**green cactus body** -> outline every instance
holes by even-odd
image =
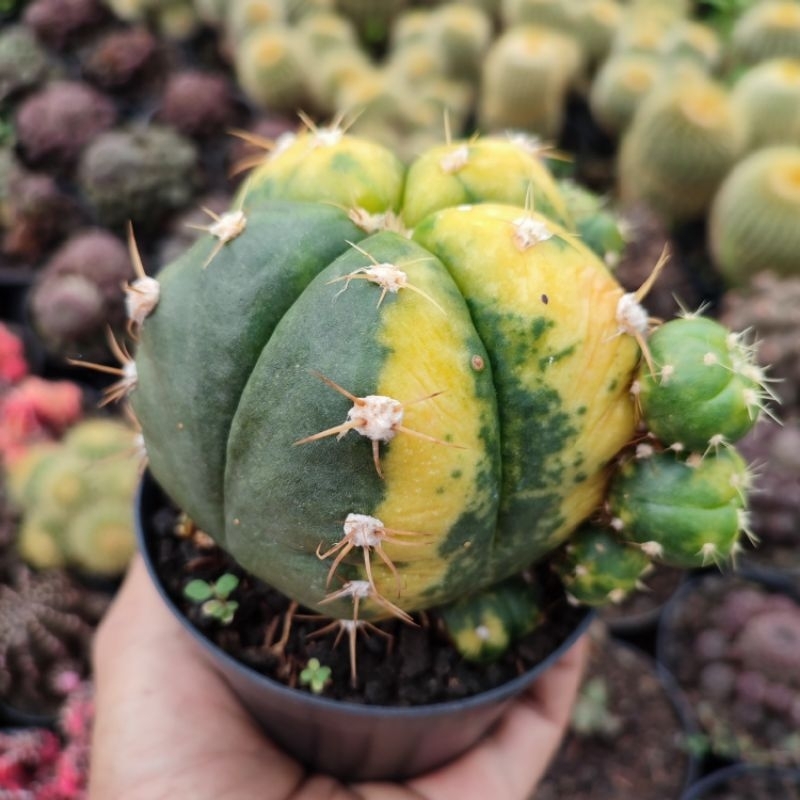
[[[136,358],[138,383],[130,398],[144,435],[153,474],[182,508],[251,571],[301,603],[337,617],[377,618],[442,604],[503,579],[557,547],[602,502],[611,460],[635,432],[635,408],[629,390],[640,352],[632,337],[619,335],[617,308],[623,292],[603,263],[564,228],[525,207],[487,203],[442,208],[415,225],[412,238],[388,229],[366,236],[335,205],[347,179],[326,174],[337,161],[320,160],[318,204],[281,201],[249,206],[247,227],[202,268],[215,243],[211,235],[160,273],[161,300],[142,327]],[[278,174],[281,159],[297,159],[288,149],[269,160]],[[368,155],[374,146],[354,140],[351,147]]]
[[[797,223],[800,212],[800,146],[775,146],[756,151],[745,158],[727,176],[714,199],[710,212],[709,235],[710,248],[716,265],[729,284],[746,285],[757,272],[767,269],[788,276],[800,274],[800,229]]]
[[[753,64],[769,59],[784,57],[789,58],[800,58],[800,6],[795,1],[774,1],[757,3],[740,17],[733,28],[730,47],[735,60],[742,64]]]
[[[305,36],[310,50],[317,58],[333,51],[348,50],[355,50],[359,48],[357,33],[353,25],[345,18],[334,13],[315,13],[304,18],[297,24],[297,30]]]
[[[543,615],[540,598],[535,586],[520,578],[511,578],[498,584],[480,595],[463,598],[443,609],[442,616],[448,631],[460,653],[469,660],[479,662],[490,661],[502,654],[513,640],[530,632],[539,624]]]
[[[648,555],[673,566],[691,568],[729,560],[735,555],[738,536],[744,521],[744,492],[748,483],[746,464],[733,448],[721,448],[715,453],[709,453],[694,462],[685,461],[669,450],[645,458],[632,460],[621,469],[612,483],[609,495],[609,505],[616,518],[619,534],[624,540],[639,543]]]
[[[621,23],[623,16],[623,7],[615,0],[588,0],[574,10],[575,17],[573,25],[570,29],[571,33],[578,39],[585,54],[592,63],[596,64],[605,59],[611,48],[615,32]]]
[[[582,69],[582,55],[575,40],[557,30],[529,25],[511,27],[493,42],[486,55],[483,67],[478,107],[479,125],[486,133],[508,129],[527,130],[551,139],[557,137],[562,126],[567,91]]]
[[[648,53],[620,53],[613,55],[605,61],[596,74],[590,88],[589,100],[592,113],[601,127],[612,135],[619,135],[628,128],[635,113],[644,97],[655,85],[662,67],[660,60],[655,55]]]
[[[593,525],[585,525],[575,532],[566,546],[562,559],[556,562],[556,568],[567,591],[576,601],[589,605],[602,605],[612,602],[619,602],[630,592],[638,587],[641,579],[651,567],[651,558],[639,548],[623,541],[613,531]]]
[[[235,47],[243,41],[253,30],[264,27],[281,26],[286,25],[288,13],[285,0],[237,0],[228,3],[225,12],[225,29],[227,38]]]
[[[707,70],[711,71],[717,68],[721,62],[723,51],[723,46],[719,37],[711,27],[698,22],[687,20],[681,20],[669,28],[661,44],[660,53],[669,61],[673,62],[684,59],[688,60]]]
[[[235,51],[235,72],[240,86],[253,103],[275,111],[294,111],[307,105],[310,94],[307,66],[310,55],[306,50],[306,39],[295,30],[278,25],[258,27],[245,34]]]
[[[344,209],[361,208],[373,215],[398,209],[401,203],[404,180],[404,168],[402,163],[393,153],[379,145],[348,136],[334,130],[319,129],[316,133],[303,133],[293,138],[287,146],[271,156],[250,175],[245,185],[246,194],[243,199],[251,207],[267,199],[278,198],[313,201],[322,200],[339,205]]]
[[[561,2],[561,0],[501,0],[501,16],[506,26],[531,25],[544,26],[569,32],[574,23],[574,12],[571,8],[572,4]]]
[[[473,141],[460,141],[432,147],[411,165],[406,182],[403,203],[403,219],[411,228],[434,211],[447,207],[486,201],[525,206],[527,199],[535,210],[567,227],[572,227],[573,222],[564,199],[553,177],[542,161],[531,151],[536,142],[531,137],[484,137]]]
[[[711,446],[738,441],[754,425],[766,398],[761,371],[752,362],[750,351],[742,340],[716,321],[698,316],[690,316],[665,322],[647,340],[655,372],[646,364],[641,367],[639,381],[639,397],[644,417],[651,431],[666,445],[681,444],[685,449],[703,452]]]
[[[748,130],[747,146],[750,151],[765,147],[784,144],[800,145],[800,58],[790,59],[772,59],[761,63],[747,71],[736,84],[732,93],[733,104],[744,120]]]
[[[717,188],[742,151],[745,139],[745,128],[741,119],[735,115],[727,92],[698,71],[689,69],[681,73],[671,73],[671,77],[651,91],[643,101],[623,140],[618,166],[621,194],[626,201],[644,200],[671,222],[702,216],[707,210]]]

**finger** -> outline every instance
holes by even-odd
[[[98,632],[94,650],[95,709],[89,798],[175,796],[201,799],[223,797],[233,800],[258,796],[266,780],[279,797],[288,797],[303,778],[301,768],[270,744],[239,703],[224,680],[207,664],[199,649],[165,605],[154,588],[141,560],[137,558]]]
[[[515,702],[494,731],[477,747],[446,767],[411,781],[408,786],[430,800],[449,800],[454,797],[464,800],[483,800],[489,796],[513,800],[527,798],[541,778],[561,741],[582,676],[588,652],[588,641],[585,635],[522,696]]]

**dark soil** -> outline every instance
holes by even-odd
[[[607,688],[607,714],[616,718],[618,730],[612,734],[579,734],[574,731],[568,735],[533,800],[677,800],[689,776],[691,760],[684,748],[685,732],[681,718],[651,660],[636,650],[611,639],[595,642],[585,682],[600,678]]]
[[[544,595],[553,598],[537,631],[522,639],[498,661],[482,666],[464,661],[450,643],[435,611],[415,614],[416,628],[391,619],[378,624],[383,636],[375,632],[357,637],[357,659],[358,679],[355,687],[351,687],[348,643],[345,636],[337,642],[336,631],[322,632],[331,621],[299,608],[292,618],[287,639],[281,642],[290,602],[286,597],[250,575],[202,534],[186,537],[175,535],[180,513],[166,504],[143,524],[151,526],[153,541],[149,548],[159,575],[170,597],[197,629],[223,650],[259,672],[292,687],[300,688],[298,677],[311,657],[332,669],[332,680],[323,692],[325,697],[359,703],[392,706],[408,706],[450,701],[474,695],[503,684],[538,665],[568,637],[588,611],[570,606],[557,579],[545,568],[538,577],[544,584]],[[241,584],[231,597],[240,603],[232,622],[227,627],[201,613],[200,608],[183,597],[183,588],[193,577],[212,581],[226,572],[238,575]]]

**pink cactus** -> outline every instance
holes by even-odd
[[[4,386],[14,384],[28,374],[28,365],[24,353],[24,347],[21,339],[14,334],[4,323],[0,322],[0,390]]]

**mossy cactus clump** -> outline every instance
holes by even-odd
[[[732,93],[733,104],[747,126],[747,149],[754,150],[774,145],[787,144],[800,146],[800,58],[788,59],[772,59],[765,61],[746,71],[737,82]]]
[[[740,156],[745,144],[746,127],[732,106],[728,92],[720,85],[692,68],[678,74],[673,73],[649,93],[642,103],[623,139],[618,166],[620,190],[624,201],[644,200],[669,221],[683,221],[703,216],[707,211],[719,185]]]
[[[44,569],[69,565],[92,576],[115,577],[123,572],[135,549],[132,515],[130,509],[139,473],[135,459],[130,458],[136,449],[136,433],[129,426],[111,418],[97,418],[82,421],[69,430],[62,441],[32,448],[9,466],[7,475],[10,499],[22,516],[17,545],[21,556],[33,567]]]
[[[121,226],[130,220],[139,227],[154,228],[162,222],[163,216],[179,209],[190,201],[198,184],[197,163],[197,150],[192,142],[166,126],[150,125],[145,128],[119,129],[109,131],[96,138],[83,153],[78,168],[78,177],[81,190],[100,221],[109,226]]]
[[[0,102],[16,93],[30,88],[45,80],[53,70],[48,54],[28,27],[21,25],[12,25],[0,31]]]
[[[142,430],[151,472],[180,507],[244,567],[303,605],[342,620],[359,623],[452,604],[472,594],[470,619],[483,600],[497,612],[497,585],[553,555],[589,517],[599,516],[612,536],[639,543],[638,553],[659,555],[643,541],[674,536],[644,500],[658,489],[659,475],[638,478],[636,498],[623,491],[626,507],[606,510],[608,483],[644,425],[633,392],[650,323],[640,295],[624,292],[606,266],[573,232],[539,210],[537,188],[526,168],[515,198],[506,196],[510,140],[452,141],[406,168],[390,151],[331,126],[303,131],[271,153],[252,175],[231,210],[217,217],[207,236],[159,273],[154,301],[132,324],[138,344],[108,397],[128,397]],[[743,512],[746,470],[731,445],[715,453],[667,454],[680,465],[673,518],[691,529],[711,490],[737,476],[736,512]],[[729,556],[745,520],[737,513],[719,548],[720,561]],[[697,399],[691,388],[674,402],[691,420]],[[520,595],[538,603],[536,580],[528,579]],[[627,535],[627,509],[636,515],[636,531]],[[710,550],[702,539],[694,558],[698,564]]]
[[[233,93],[229,81],[222,75],[194,69],[174,72],[166,81],[161,99],[161,106],[158,113],[159,120],[173,127],[186,136],[201,138],[219,132],[229,125],[234,113]]]
[[[126,247],[116,236],[102,229],[87,229],[74,235],[56,250],[41,269],[30,295],[29,304],[32,325],[46,348],[56,353],[74,355],[80,353],[87,357],[107,356],[106,328],[109,324],[118,329],[125,320],[123,284],[134,277],[131,261]]]
[[[711,206],[709,228],[709,246],[715,263],[725,280],[731,285],[745,285],[758,271],[767,270],[787,276],[800,274],[800,229],[797,224],[800,207],[800,146],[775,146],[754,152],[738,163],[720,186]]]
[[[84,83],[76,81],[55,81],[28,97],[18,108],[14,119],[20,149],[30,163],[49,162],[53,165],[69,165],[77,159],[85,146],[101,133],[111,128],[116,120],[116,109],[111,99]]]

